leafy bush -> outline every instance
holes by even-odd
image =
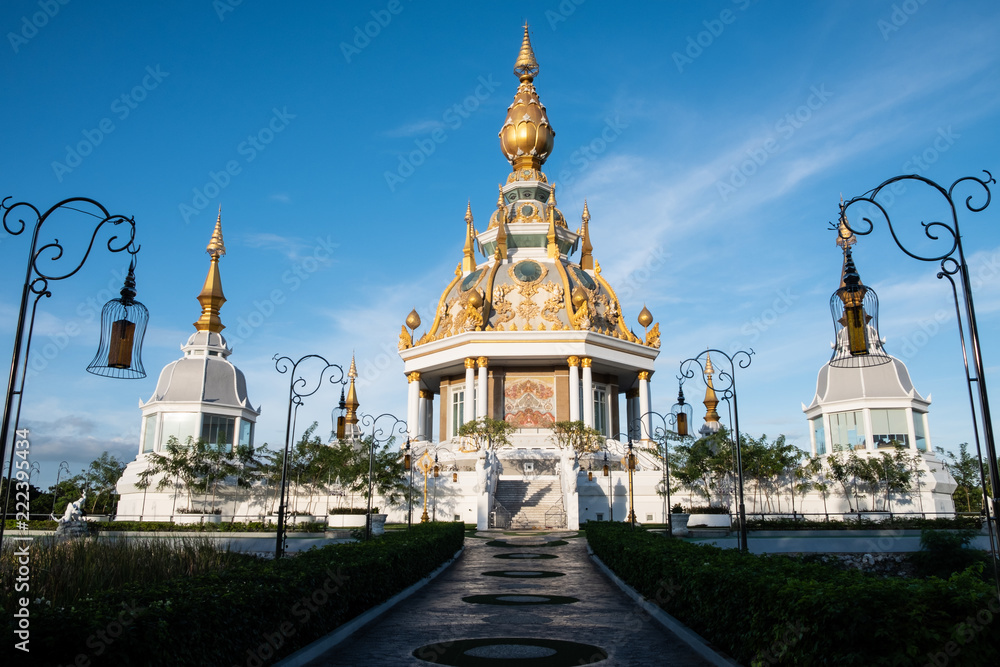
[[[946,579],[883,579],[857,571],[845,571],[777,556],[760,556],[664,538],[644,531],[631,531],[627,525],[590,522],[586,536],[596,555],[629,585],[745,665],[790,664],[865,666],[924,664],[940,652],[950,665],[983,665],[1000,663],[1000,636],[990,630],[974,632],[965,619],[1000,613],[995,591],[970,570]],[[960,650],[955,658],[943,653],[950,641]]]
[[[691,514],[730,514],[730,510],[729,506],[714,506],[708,505],[706,506],[694,506],[690,507],[688,513]]]
[[[366,543],[331,545],[277,561],[248,559],[221,570],[154,583],[131,584],[109,591],[93,590],[89,597],[68,608],[31,604],[31,663],[40,667],[63,664],[134,666],[265,664],[290,654],[326,634],[352,618],[420,580],[460,549],[463,541],[462,523],[420,524]],[[23,654],[9,640],[2,651],[6,664],[14,664]],[[7,635],[12,638],[16,619],[7,613]]]
[[[918,576],[947,578],[957,572],[961,572],[974,565],[981,564],[980,571],[992,577],[992,571],[986,571],[990,559],[985,553],[969,548],[970,541],[978,534],[972,530],[956,531],[948,531],[924,529],[921,534],[921,550],[911,555],[910,561],[915,565]]]

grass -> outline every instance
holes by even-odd
[[[29,588],[31,600],[43,599],[54,607],[70,607],[94,593],[118,589],[127,584],[153,585],[170,579],[220,571],[257,560],[254,556],[221,549],[207,538],[186,537],[168,541],[136,539],[102,540],[92,539],[54,540],[37,540],[28,546]],[[0,609],[13,610],[16,597],[25,596],[24,592],[15,592],[15,581],[19,564],[14,544],[8,542],[0,552]]]

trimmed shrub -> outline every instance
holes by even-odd
[[[786,664],[856,666],[938,664],[979,666],[1000,663],[1000,635],[992,625],[1000,610],[995,590],[971,570],[944,579],[883,579],[857,571],[846,571],[778,556],[761,556],[666,538],[614,523],[588,524],[587,538],[596,555],[624,581],[744,665]]]
[[[217,572],[174,579],[154,585],[130,585],[114,591],[96,591],[75,606],[57,609],[36,604],[30,605],[31,663],[40,666],[72,664],[130,666],[207,665],[262,665],[287,656],[423,578],[463,546],[463,524],[422,524],[366,543],[342,544],[313,549],[279,561],[252,559]],[[25,655],[14,648],[12,639],[5,644],[8,665]],[[12,615],[7,612],[8,637],[13,637]]]

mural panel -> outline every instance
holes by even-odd
[[[520,428],[549,428],[555,421],[555,382],[553,377],[508,377],[505,383],[504,398],[505,420]]]

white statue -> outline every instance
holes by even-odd
[[[60,525],[65,524],[82,521],[83,513],[83,509],[86,499],[86,491],[84,490],[83,495],[76,501],[68,503],[62,517],[57,519],[54,515],[49,514],[52,519],[58,521]]]

